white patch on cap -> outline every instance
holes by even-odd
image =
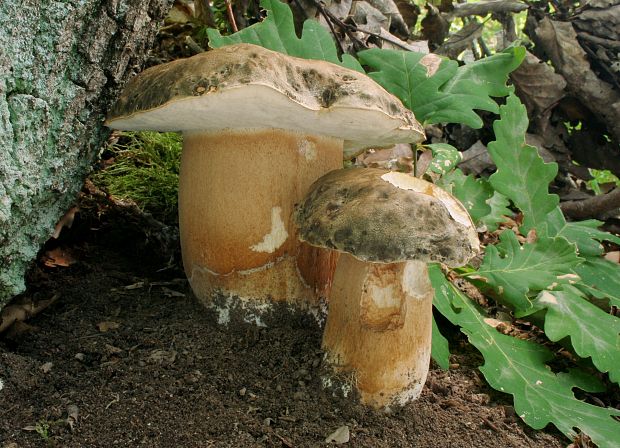
[[[317,152],[316,145],[312,142],[306,139],[302,139],[298,144],[298,149],[300,153],[304,156],[306,160],[310,161],[315,160],[317,156]]]
[[[271,229],[269,233],[265,235],[260,243],[250,246],[250,249],[256,252],[274,253],[288,238],[288,234],[281,216],[282,211],[281,207],[273,207],[271,214]]]
[[[465,208],[453,197],[448,193],[430,183],[402,172],[390,172],[381,176],[381,179],[392,184],[398,188],[432,196],[442,202],[454,220],[467,227],[473,227],[472,222]]]

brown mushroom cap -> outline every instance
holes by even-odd
[[[223,129],[255,129],[276,128],[344,139],[345,158],[350,158],[368,147],[383,147],[402,142],[418,142],[424,139],[423,128],[397,98],[386,91],[366,75],[328,62],[296,58],[249,44],[237,44],[210,51],[188,58],[149,68],[129,82],[111,112],[106,124],[114,129],[198,132],[217,131]]]
[[[449,194],[435,185],[407,174],[372,168],[353,168],[333,171],[318,179],[311,187],[304,201],[297,209],[296,216],[300,239],[316,246],[329,248],[349,253],[361,260],[388,263],[410,260],[429,262],[441,262],[453,267],[463,265],[479,251],[479,240],[474,226],[468,213],[461,203]]]

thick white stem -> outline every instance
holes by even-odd
[[[429,369],[431,343],[432,302],[433,292],[425,263],[414,261],[388,264],[370,263],[361,261],[348,254],[341,254],[335,271],[323,344],[328,362],[337,373],[352,373],[362,402],[378,409],[395,404],[401,405],[419,397]]]
[[[313,305],[317,300],[315,290],[321,285],[308,285],[299,272],[306,270],[297,263],[301,250],[315,251],[301,246],[297,238],[292,216],[294,206],[302,200],[312,182],[331,170],[342,168],[343,142],[336,139],[306,135],[280,130],[244,130],[213,133],[185,133],[179,192],[179,217],[184,267],[197,298],[210,305],[214,292],[218,292],[260,305],[274,301],[293,301],[303,305]],[[309,257],[321,264],[328,255],[324,253]]]

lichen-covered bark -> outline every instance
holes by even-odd
[[[0,306],[24,289],[23,275],[43,243],[51,234],[57,221],[75,199],[107,133],[102,126],[105,113],[124,83],[143,63],[159,23],[172,0],[0,0]]]

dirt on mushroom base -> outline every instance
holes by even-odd
[[[322,358],[319,329],[306,321],[294,320],[266,330],[249,325],[235,325],[227,329],[214,324],[215,319],[193,299],[180,270],[159,272],[139,257],[113,250],[109,240],[90,237],[72,245],[72,253],[77,261],[69,267],[34,272],[28,292],[42,298],[58,292],[60,299],[41,315],[28,322],[36,329],[0,340],[0,446],[36,447],[40,446],[87,447],[109,446],[196,447],[325,447],[324,439],[341,426],[349,426],[351,447],[562,447],[566,441],[555,434],[531,431],[520,424],[508,400],[486,387],[474,367],[480,360],[472,353],[461,353],[452,360],[461,365],[447,372],[433,369],[420,400],[389,416],[329,395],[321,388]]]

